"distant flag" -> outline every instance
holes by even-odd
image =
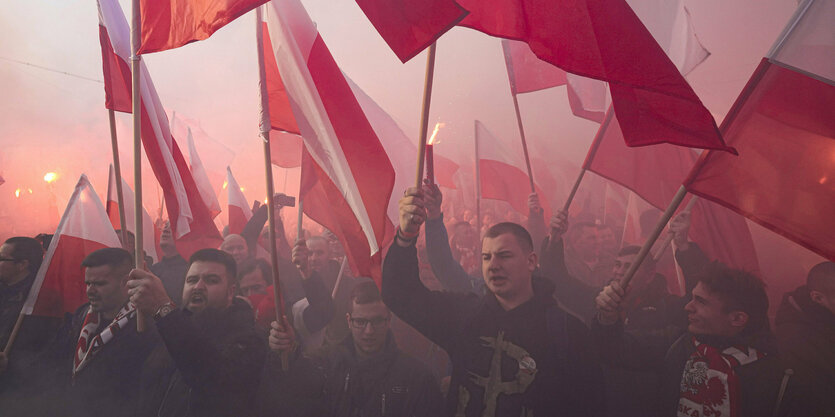
[[[406,62],[430,45],[439,37],[458,23],[466,16],[467,12],[453,0],[423,0],[419,1],[399,0],[357,0],[357,3],[385,41],[402,62]]]
[[[141,66],[142,140],[146,155],[154,173],[163,190],[167,210],[178,249],[185,258],[199,248],[220,246],[221,237],[203,200],[181,151],[170,131],[168,120],[143,60]],[[106,98],[106,105],[118,111],[131,111],[131,93],[130,72],[128,64],[130,55],[130,38],[128,25],[120,6],[116,0],[98,0],[99,16]]]
[[[477,158],[481,188],[481,198],[494,199],[508,202],[515,210],[522,214],[527,215],[529,211],[527,201],[531,191],[529,186],[525,186],[530,182],[526,169],[521,147],[510,147],[494,136],[480,121],[476,121],[476,137],[478,153]],[[536,189],[545,213],[545,220],[550,218],[550,205],[542,190],[537,184]]]
[[[832,216],[835,211],[835,88],[835,39],[832,35],[832,23],[835,19],[835,1],[804,1],[784,32],[753,74],[723,123],[723,130],[729,144],[739,149],[740,156],[732,159],[715,152],[704,153],[685,183],[688,191],[729,208],[781,235],[831,260],[835,260],[835,223]]]
[[[258,6],[266,2],[266,0],[133,0],[140,1],[141,19],[141,41],[140,54],[162,51],[179,47],[195,41],[207,39],[216,31],[237,18]]]
[[[243,230],[246,224],[252,216],[252,211],[239,185],[233,175],[230,167],[227,167],[227,176],[226,185],[228,206],[227,210],[228,218],[229,233],[236,234],[240,234]]]
[[[107,215],[114,229],[117,230],[121,229],[117,193],[115,172],[111,163],[109,171],[109,176],[105,206]],[[155,226],[149,214],[143,207],[143,236],[148,236],[148,238],[143,240],[143,245],[146,255],[151,256],[154,261],[159,261],[160,259],[157,253],[156,245],[154,237],[156,236]],[[134,211],[135,199],[134,192],[122,178],[122,189],[125,208],[125,219],[127,231],[135,234],[135,222]]]
[[[201,162],[215,195],[219,195],[222,189],[222,185],[226,177],[225,167],[231,165],[235,158],[236,154],[232,149],[219,140],[212,137],[203,129],[199,120],[192,119],[187,117],[182,112],[171,111],[170,124],[170,131],[172,136],[176,138],[187,138],[190,129],[195,147],[199,152]]]
[[[383,147],[348,84],[299,0],[282,0],[268,3],[266,17],[277,63],[293,107],[293,112],[304,140],[300,197],[304,202],[304,213],[333,232],[342,242],[353,270],[359,275],[381,279],[382,250],[385,242],[393,236],[393,225],[387,215],[387,207],[395,180],[395,173]]]
[[[557,86],[565,85],[567,81],[565,71],[547,62],[540,60],[530,49],[527,43],[502,38],[502,46],[512,94],[527,93]]]
[[[190,170],[201,196],[203,201],[211,214],[212,218],[216,217],[221,211],[217,197],[196,148],[190,127],[187,132],[190,164]]]
[[[87,301],[84,274],[81,263],[84,258],[95,250],[110,247],[121,247],[119,240],[109,221],[104,207],[86,176],[82,175],[77,184],[50,244],[22,310],[20,314],[43,316],[62,317],[64,313],[73,312]]]

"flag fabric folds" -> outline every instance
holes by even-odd
[[[227,176],[226,183],[228,207],[227,209],[228,219],[229,233],[234,234],[240,234],[243,230],[246,224],[252,216],[252,211],[239,185],[233,175],[230,167],[227,167]]]
[[[119,240],[109,220],[101,201],[86,176],[82,175],[77,184],[50,244],[22,310],[21,314],[41,316],[61,317],[66,313],[73,312],[87,301],[84,274],[81,263],[85,257],[96,250],[109,247],[121,247]]]
[[[685,183],[688,191],[725,206],[831,260],[835,260],[835,223],[831,220],[835,209],[835,120],[832,113],[835,103],[835,41],[831,34],[831,22],[835,20],[835,3],[828,1],[807,1],[802,4],[787,30],[767,57],[763,59],[729,113],[723,128],[728,142],[740,150],[740,157],[731,159],[714,152],[704,154]]]
[[[467,12],[453,0],[424,0],[420,1],[400,0],[356,0],[358,4],[369,20],[400,60],[405,63],[431,44],[444,33],[453,27],[465,17]]]
[[[527,215],[529,211],[527,201],[531,191],[528,185],[530,181],[522,153],[521,147],[509,147],[489,131],[480,121],[476,121],[476,137],[478,153],[477,158],[481,191],[481,198],[494,199],[508,202],[514,209],[523,215]],[[550,218],[550,205],[542,190],[537,184],[535,188],[542,204],[546,220]]]
[[[503,39],[502,44],[504,56],[511,87],[512,94],[526,93],[567,84],[566,74],[563,70],[537,58],[526,43],[507,39]]]
[[[219,29],[249,11],[266,2],[266,0],[140,0],[141,25],[141,44],[139,54],[157,52],[177,48],[192,42],[206,39]]]
[[[304,203],[304,210],[307,215],[333,232],[343,244],[354,272],[362,276],[370,276],[379,280],[381,276],[382,249],[385,241],[393,235],[393,226],[387,215],[387,207],[395,180],[395,173],[383,146],[368,121],[351,89],[299,0],[274,0],[266,6],[266,18],[277,64],[289,96],[294,115],[304,141],[300,198]]]
[[[221,211],[217,197],[196,148],[190,127],[189,127],[187,135],[190,165],[190,170],[198,189],[204,203],[209,210],[212,218],[216,217]]]
[[[219,246],[221,239],[210,213],[203,201],[182,152],[171,134],[167,117],[146,67],[142,61],[141,70],[141,108],[142,142],[152,169],[163,190],[169,217],[179,251],[185,258],[199,248]],[[129,61],[130,51],[129,27],[117,0],[99,0],[100,36],[107,36],[112,49],[102,49],[103,61],[111,63],[120,62],[119,66],[111,65],[104,65],[105,72],[109,69],[111,73],[105,73],[105,90],[110,90],[113,97],[131,97],[130,77],[116,76],[112,73],[116,68],[124,68]]]
[[[105,208],[108,217],[115,231],[121,229],[116,184],[116,178],[112,163],[109,170],[109,176]],[[156,235],[155,226],[149,214],[143,207],[143,234],[149,238],[143,239],[143,246],[145,253],[155,261],[159,261],[156,245]],[[134,209],[135,201],[134,192],[123,178],[122,181],[122,187],[124,204],[126,228],[128,231],[135,234],[135,224]]]

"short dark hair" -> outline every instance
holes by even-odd
[[[270,263],[263,259],[259,258],[251,258],[245,260],[238,266],[237,279],[238,283],[246,275],[247,275],[258,269],[260,270],[265,281],[270,286],[272,282],[272,269]]]
[[[619,251],[617,255],[618,257],[630,255],[636,255],[640,252],[641,248],[640,246],[634,245],[629,245],[624,247]]]
[[[39,269],[43,260],[44,250],[41,245],[36,239],[28,237],[11,237],[3,243],[8,244],[12,247],[11,256],[16,262],[27,261],[28,263],[28,269],[30,273],[36,273]]]
[[[527,230],[522,226],[516,223],[510,222],[501,222],[490,227],[485,233],[484,238],[495,238],[504,234],[512,234],[523,249],[529,253],[533,251],[533,242],[531,237]]]
[[[189,259],[189,269],[193,263],[198,261],[218,263],[224,265],[228,276],[229,285],[235,284],[237,275],[237,265],[235,259],[228,253],[218,249],[210,248],[206,248],[194,252]]]
[[[748,323],[741,333],[747,335],[769,330],[768,315],[769,302],[766,292],[766,285],[760,278],[746,271],[731,268],[715,260],[706,266],[700,275],[698,281],[703,284],[710,293],[717,296],[723,303],[723,312],[740,311],[747,313],[749,317]]]
[[[126,250],[121,248],[104,248],[95,251],[86,256],[80,265],[85,268],[104,266],[109,266],[113,269],[124,269],[126,274],[134,267],[134,258],[132,254]]]
[[[828,292],[835,288],[835,263],[827,261],[825,261],[814,266],[809,272],[807,276],[807,285],[808,289],[823,292]]]
[[[351,303],[350,310],[353,311],[353,304],[364,305],[379,302],[383,302],[377,285],[371,281],[364,281],[354,286],[351,292],[351,297],[350,295]]]

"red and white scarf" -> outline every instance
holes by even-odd
[[[98,351],[103,346],[120,333],[120,330],[126,327],[131,318],[136,317],[136,312],[135,307],[128,302],[119,312],[110,324],[101,332],[97,335],[93,336],[93,334],[99,327],[101,320],[101,314],[93,312],[91,306],[88,310],[80,333],[74,358],[73,369],[73,375],[81,371]]]
[[[680,396],[677,413],[677,417],[736,417],[740,416],[739,379],[735,372],[736,367],[751,363],[765,356],[766,354],[750,347],[738,346],[732,346],[720,351],[715,347],[700,342],[693,338],[696,349],[691,355],[685,365],[680,385]]]

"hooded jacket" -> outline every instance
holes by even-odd
[[[602,385],[599,366],[592,352],[587,329],[581,322],[558,307],[553,299],[553,285],[541,278],[533,278],[534,298],[509,311],[504,311],[493,294],[482,296],[429,291],[420,283],[416,247],[404,247],[394,244],[388,251],[383,267],[382,297],[394,313],[448,353],[452,363],[452,375],[444,416],[595,416],[600,414]]]

